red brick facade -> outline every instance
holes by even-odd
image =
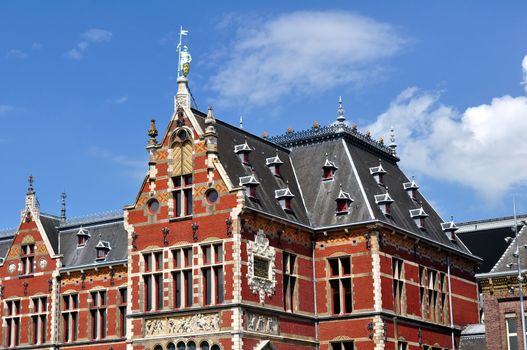
[[[472,273],[475,262],[472,257],[381,223],[352,225],[321,230],[246,208],[244,192],[238,185],[238,179],[229,178],[219,157],[213,129],[201,127],[189,106],[189,98],[182,87],[176,99],[180,107],[174,115],[159,145],[154,132],[149,147],[149,172],[133,204],[126,208],[124,214],[128,253],[126,261],[67,269],[62,268],[60,251],[51,251],[43,227],[39,228],[39,213],[29,207],[0,269],[1,297],[3,307],[2,330],[2,347],[90,349],[194,349],[222,350],[257,349],[356,349],[451,349],[453,333],[457,345],[462,325],[478,322],[477,287]],[[45,338],[35,339],[34,325],[40,314],[44,315]],[[21,249],[33,245],[28,254],[34,267],[29,273],[22,273],[25,256]],[[45,309],[40,312],[33,305],[37,297],[46,298]],[[7,270],[16,264],[19,273]]]

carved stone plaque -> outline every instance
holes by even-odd
[[[247,244],[248,260],[248,271],[247,276],[248,280],[248,284],[254,294],[258,294],[260,303],[264,303],[266,295],[274,295],[276,287],[275,266],[275,257],[276,253],[274,248],[269,245],[269,241],[262,229],[256,233],[254,242],[249,241]]]
[[[213,314],[199,314],[183,317],[176,317],[152,319],[146,320],[145,325],[145,336],[147,337],[165,335],[177,335],[199,333],[218,331],[220,330],[220,317],[218,313]]]
[[[270,334],[278,334],[278,321],[277,317],[273,316],[265,315],[250,313],[245,313],[244,327],[246,330],[263,333]]]
[[[258,277],[266,279],[269,279],[269,260],[263,258],[258,256],[254,256],[254,274],[257,278]]]

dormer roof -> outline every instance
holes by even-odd
[[[327,169],[338,169],[338,168],[335,163],[336,162],[331,161],[327,158],[326,157],[324,164],[322,168]]]
[[[254,186],[259,185],[259,183],[256,179],[254,175],[249,175],[251,176],[244,176],[239,178],[239,182],[240,186]]]
[[[388,192],[385,192],[387,193],[376,195],[374,196],[375,200],[376,203],[379,204],[393,203],[394,201]]]
[[[455,225],[454,221],[449,221],[451,222],[445,222],[441,223],[441,226],[442,230],[446,232],[449,231],[453,232],[458,230],[459,228]]]
[[[100,240],[97,244],[95,248],[98,249],[102,249],[111,250],[111,246],[109,242],[107,241]]]
[[[77,231],[77,236],[82,236],[91,237],[91,234],[81,226],[79,229],[78,233]]]
[[[352,202],[353,200],[350,194],[350,193],[343,191],[341,187],[340,190],[336,199],[337,201],[340,200],[346,200]]]
[[[293,198],[294,196],[294,195],[290,190],[288,186],[287,188],[275,190],[275,197],[276,199],[289,198]]]
[[[382,165],[383,164],[379,164],[379,166],[375,167],[371,167],[369,168],[370,174],[375,175],[381,174],[385,174],[387,173],[384,169]]]
[[[267,166],[276,165],[280,165],[284,163],[280,160],[278,154],[273,157],[267,158],[266,159],[266,164]]]
[[[247,139],[244,140],[246,141],[242,144],[239,144],[234,146],[234,152],[238,154],[241,153],[247,153],[252,151],[252,150],[248,144],[247,141]]]
[[[403,186],[404,190],[415,190],[419,189],[419,187],[416,183],[415,180],[412,179],[411,181],[403,183]]]
[[[417,209],[413,209],[409,211],[412,218],[424,218],[428,217],[428,215],[425,211],[423,207],[421,207]]]

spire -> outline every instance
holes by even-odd
[[[344,115],[344,110],[342,104],[342,98],[343,97],[339,96],[339,100],[338,115],[337,120],[339,123],[343,123],[346,119]]]
[[[205,131],[206,136],[214,135],[215,137],[216,133],[215,126],[216,122],[212,106],[209,106],[206,118],[205,117],[205,122],[206,126]]]
[[[188,30],[184,30],[181,25],[179,36],[179,42],[177,47],[178,55],[178,66],[177,77],[178,90],[175,99],[175,109],[176,113],[179,107],[186,108],[190,108],[190,94],[188,88],[188,83],[187,76],[189,72],[190,68],[190,63],[192,59],[187,46],[182,44],[183,36],[188,36]]]
[[[61,195],[61,215],[60,217],[61,221],[66,221],[66,200],[67,196],[65,192],[62,192]]]
[[[151,119],[149,131],[148,129],[148,135],[150,138],[149,142],[148,143],[148,147],[155,146],[159,145],[158,144],[156,137],[158,136],[158,132],[156,128],[155,119]]]
[[[29,184],[28,186],[28,190],[26,194],[27,195],[34,195],[35,193],[33,186],[34,179],[32,175],[30,175],[28,179]]]
[[[25,203],[26,205],[26,210],[32,210],[38,213],[39,213],[39,205],[38,201],[36,197],[36,193],[33,187],[33,185],[34,179],[32,175],[30,175],[28,180],[29,184],[28,189],[26,195]]]
[[[239,128],[242,129],[243,129],[243,117],[244,116],[240,115],[239,124]]]
[[[390,141],[389,148],[390,148],[393,155],[396,155],[396,151],[397,145],[395,141],[395,136],[394,127],[392,126],[390,130]]]

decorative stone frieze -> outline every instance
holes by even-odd
[[[150,319],[145,321],[145,336],[149,337],[165,335],[178,335],[199,333],[219,331],[220,327],[220,317],[218,313],[213,314],[196,314],[191,316]]]
[[[244,328],[249,331],[252,331],[262,333],[277,335],[278,333],[278,318],[275,316],[271,316],[259,314],[249,313],[245,313]]]
[[[275,257],[276,253],[274,248],[269,246],[269,242],[263,230],[260,230],[256,233],[254,242],[250,241],[247,243],[248,259],[248,271],[247,276],[248,280],[248,284],[254,294],[258,294],[260,303],[264,303],[266,295],[270,296],[274,294],[276,288],[275,265]]]

